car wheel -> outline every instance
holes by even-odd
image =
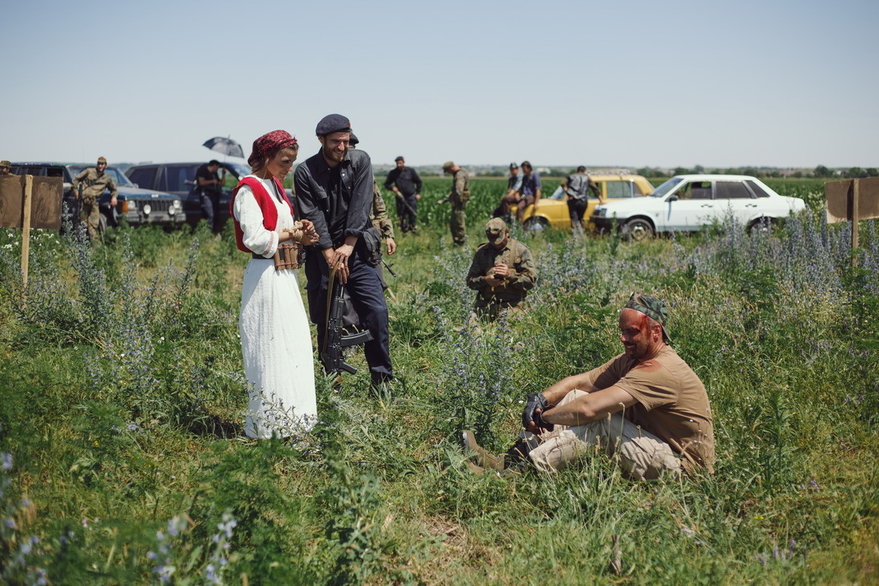
[[[650,239],[654,236],[654,232],[652,224],[648,220],[641,218],[636,218],[626,222],[622,228],[623,237],[628,240],[638,242]]]
[[[759,233],[767,233],[771,231],[772,219],[767,217],[761,217],[752,222],[749,228],[749,232],[752,234]]]
[[[534,216],[524,221],[523,228],[527,231],[533,233],[540,233],[545,231],[549,226],[547,219],[542,217]]]

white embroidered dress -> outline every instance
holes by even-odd
[[[273,257],[278,245],[278,235],[281,230],[292,227],[294,221],[287,203],[278,199],[278,191],[272,179],[257,179],[272,197],[278,212],[276,231],[266,230],[263,225],[263,214],[249,186],[242,185],[235,198],[233,212],[242,229],[244,246],[265,258],[252,258],[245,271],[240,312],[239,327],[246,378],[249,384],[249,400],[245,425],[245,435],[256,438],[285,437],[310,429],[315,422],[317,414],[311,333],[300,293],[295,270],[275,271]]]

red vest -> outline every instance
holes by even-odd
[[[264,187],[260,180],[254,177],[244,177],[233,190],[229,205],[229,210],[234,222],[236,244],[239,250],[246,252],[253,252],[243,244],[243,231],[238,220],[234,215],[234,206],[235,198],[241,186],[246,185],[250,187],[262,212],[264,228],[270,231],[274,231],[277,225],[278,216],[274,198]],[[284,194],[283,186],[277,178],[272,177],[281,194]],[[286,196],[283,197],[293,215],[293,208]]]

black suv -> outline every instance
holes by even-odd
[[[118,195],[115,209],[110,204],[110,194],[106,190],[99,200],[102,225],[116,227],[121,218],[125,218],[128,223],[134,225],[146,224],[179,225],[185,220],[181,198],[176,195],[138,188],[120,171],[114,167],[107,167],[105,172],[111,175],[117,186]],[[36,176],[61,177],[63,184],[62,227],[68,222],[73,223],[73,215],[78,203],[75,198],[72,187],[73,177],[91,165],[79,164],[33,162],[13,163],[13,173],[20,175],[30,174]]]
[[[168,192],[183,197],[183,207],[187,222],[194,226],[202,218],[201,201],[196,189],[196,171],[207,161],[186,163],[155,163],[134,165],[126,171],[129,179],[137,185]],[[219,224],[223,225],[229,217],[229,203],[231,191],[235,186],[240,178],[251,173],[249,166],[239,163],[225,162],[221,164],[218,172],[225,181],[216,212]]]

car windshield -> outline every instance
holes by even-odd
[[[655,190],[651,195],[654,197],[663,197],[670,192],[679,184],[683,181],[683,177],[673,177],[663,183],[658,187]]]
[[[111,176],[116,184],[117,187],[122,187],[133,188],[134,184],[120,171],[114,167],[107,167],[105,172]],[[72,165],[68,167],[70,174],[74,177],[87,167]]]
[[[228,168],[236,173],[239,178],[244,177],[250,174],[251,170],[248,165],[232,162],[225,162],[224,165]]]

